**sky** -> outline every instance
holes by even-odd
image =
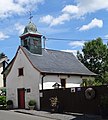
[[[103,41],[106,45],[108,38],[108,0],[1,0],[0,3],[0,52],[1,52],[5,53],[7,57],[11,60],[14,56],[20,44],[20,40],[19,36],[23,33],[24,29],[25,26],[29,23],[30,19],[30,10],[32,15],[33,16],[32,21],[36,26],[39,33],[46,37],[46,48],[51,49],[72,52],[73,52],[75,55],[77,50],[81,50],[85,42],[101,37],[104,41]]]

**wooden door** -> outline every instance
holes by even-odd
[[[25,108],[25,89],[24,88],[20,88],[19,90],[18,88],[18,108],[22,109]]]

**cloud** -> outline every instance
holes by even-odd
[[[53,18],[52,22],[51,22],[50,26],[54,26],[60,24],[64,24],[64,22],[69,20],[70,19],[70,15],[68,14],[62,14],[62,15],[56,18]]]
[[[28,9],[29,11],[32,7],[32,11],[34,7],[35,8],[38,6],[36,5],[43,2],[43,0],[2,0],[0,3],[0,19],[2,19],[10,16],[14,14],[20,15],[25,13],[28,12]]]
[[[101,0],[76,0],[77,6],[79,9],[79,13],[78,11],[79,16],[86,15],[84,14],[91,13],[96,12],[96,11],[104,9],[107,10],[108,8],[108,1],[104,0],[105,1]]]
[[[3,32],[0,32],[0,40],[3,40],[9,38],[9,36],[4,34]]]
[[[82,47],[83,46],[85,41],[73,41],[69,43],[69,45],[75,48],[78,47]]]
[[[68,21],[70,19],[70,15],[68,14],[62,14],[62,15],[56,18],[54,18],[54,17],[50,15],[44,16],[40,18],[40,22],[41,22],[51,25],[49,26],[54,26],[60,24],[64,24],[64,21]]]
[[[40,17],[40,22],[43,22],[49,24],[52,22],[53,18],[51,15],[46,15],[48,16],[45,16],[41,18]]]
[[[74,4],[67,5],[60,11],[60,15],[57,17],[51,16],[52,19],[53,20],[48,22],[43,20],[44,21],[40,21],[43,22],[51,26],[54,26],[60,24],[64,24],[64,22],[69,21],[73,19],[78,19],[84,16],[89,13],[93,13],[99,11],[97,10],[101,10],[105,9],[103,10],[108,10],[108,1],[106,0],[104,0],[104,3],[103,0],[76,0],[75,4],[73,5]],[[46,17],[45,15],[43,18]]]
[[[84,25],[79,29],[79,31],[83,31],[91,29],[96,27],[101,28],[103,27],[103,21],[95,18],[89,23],[90,24]]]
[[[19,36],[20,35],[24,32],[24,28],[25,26],[19,23],[16,23],[15,25],[15,29],[19,32]]]
[[[62,10],[63,13],[76,14],[77,14],[79,10],[77,6],[71,5],[66,5]]]
[[[65,21],[69,21],[71,19],[71,15],[69,14],[68,13],[67,7],[65,10],[64,8],[62,12],[64,13],[59,16],[55,18],[53,16],[49,15],[44,16],[40,18],[40,22],[46,23],[47,24],[51,26],[55,26],[59,24],[64,24]]]
[[[103,37],[108,38],[108,34]]]

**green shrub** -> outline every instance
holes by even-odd
[[[35,106],[36,105],[36,101],[34,100],[30,100],[28,103],[29,106]]]
[[[0,104],[1,106],[5,106],[6,104],[6,96],[0,96]]]
[[[8,100],[7,103],[7,105],[13,105],[13,101],[12,100]]]

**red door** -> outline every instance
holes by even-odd
[[[18,88],[18,108],[22,109],[25,108],[25,89],[24,88],[20,88],[19,90]]]

